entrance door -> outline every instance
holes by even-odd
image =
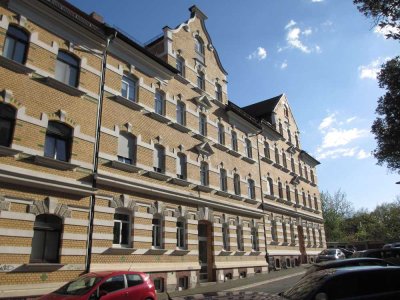
[[[209,223],[205,221],[200,221],[198,225],[198,229],[199,251],[199,260],[201,268],[199,273],[199,281],[204,282],[213,281],[212,274],[213,269],[212,260],[212,253],[211,248],[212,244],[211,235],[211,227]]]
[[[301,262],[303,263],[307,263],[307,255],[305,246],[304,237],[303,227],[300,225],[297,226],[298,230],[299,244],[299,248],[301,255]]]

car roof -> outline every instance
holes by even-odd
[[[399,271],[400,273],[400,267],[396,266],[350,266],[348,267],[328,269],[333,271],[332,273],[338,274],[356,272],[362,272],[378,270],[386,270],[384,271],[390,270]],[[320,272],[322,271],[318,271],[317,273]]]
[[[322,266],[333,265],[331,266],[340,265],[344,265],[349,263],[360,262],[386,262],[382,259],[366,257],[361,257],[359,258],[350,258],[343,260],[337,260],[327,261],[314,264],[317,266]]]
[[[132,274],[145,274],[141,272],[132,271],[128,271],[114,270],[115,271],[109,270],[111,271],[105,271],[91,272],[85,275],[97,276],[102,277],[106,277],[112,275]]]

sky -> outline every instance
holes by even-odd
[[[374,119],[377,100],[384,92],[377,84],[376,75],[382,63],[400,53],[400,43],[384,38],[383,32],[390,29],[378,30],[372,20],[363,16],[349,0],[192,0],[149,0],[143,1],[121,0],[70,0],[71,3],[88,13],[95,11],[104,17],[106,23],[122,29],[137,40],[143,43],[162,33],[162,27],[167,26],[173,28],[189,18],[188,8],[195,3],[208,17],[206,26],[225,69],[228,73],[228,98],[237,105],[244,106],[285,93],[300,129],[301,147],[322,162],[317,168],[319,191],[327,191],[332,194],[339,189],[345,193],[356,209],[365,208],[371,210],[381,203],[393,201],[400,193],[399,174],[389,172],[385,166],[377,166],[377,161],[371,154],[377,145],[370,129]]]

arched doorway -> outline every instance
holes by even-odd
[[[213,262],[212,239],[212,227],[209,221],[199,221],[198,226],[199,255],[199,260],[201,268],[199,274],[199,282],[205,282],[214,281],[213,270]]]

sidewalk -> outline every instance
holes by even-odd
[[[201,294],[207,292],[231,291],[235,291],[243,289],[250,288],[257,285],[282,279],[302,274],[305,272],[305,268],[309,265],[304,265],[294,268],[284,269],[277,271],[272,271],[266,274],[258,274],[254,276],[242,279],[232,280],[226,282],[218,283],[209,283],[203,284],[197,287],[182,291],[177,291],[169,292],[170,297],[184,296],[196,294]],[[167,293],[159,293],[158,296],[158,300],[167,300],[168,298]]]

